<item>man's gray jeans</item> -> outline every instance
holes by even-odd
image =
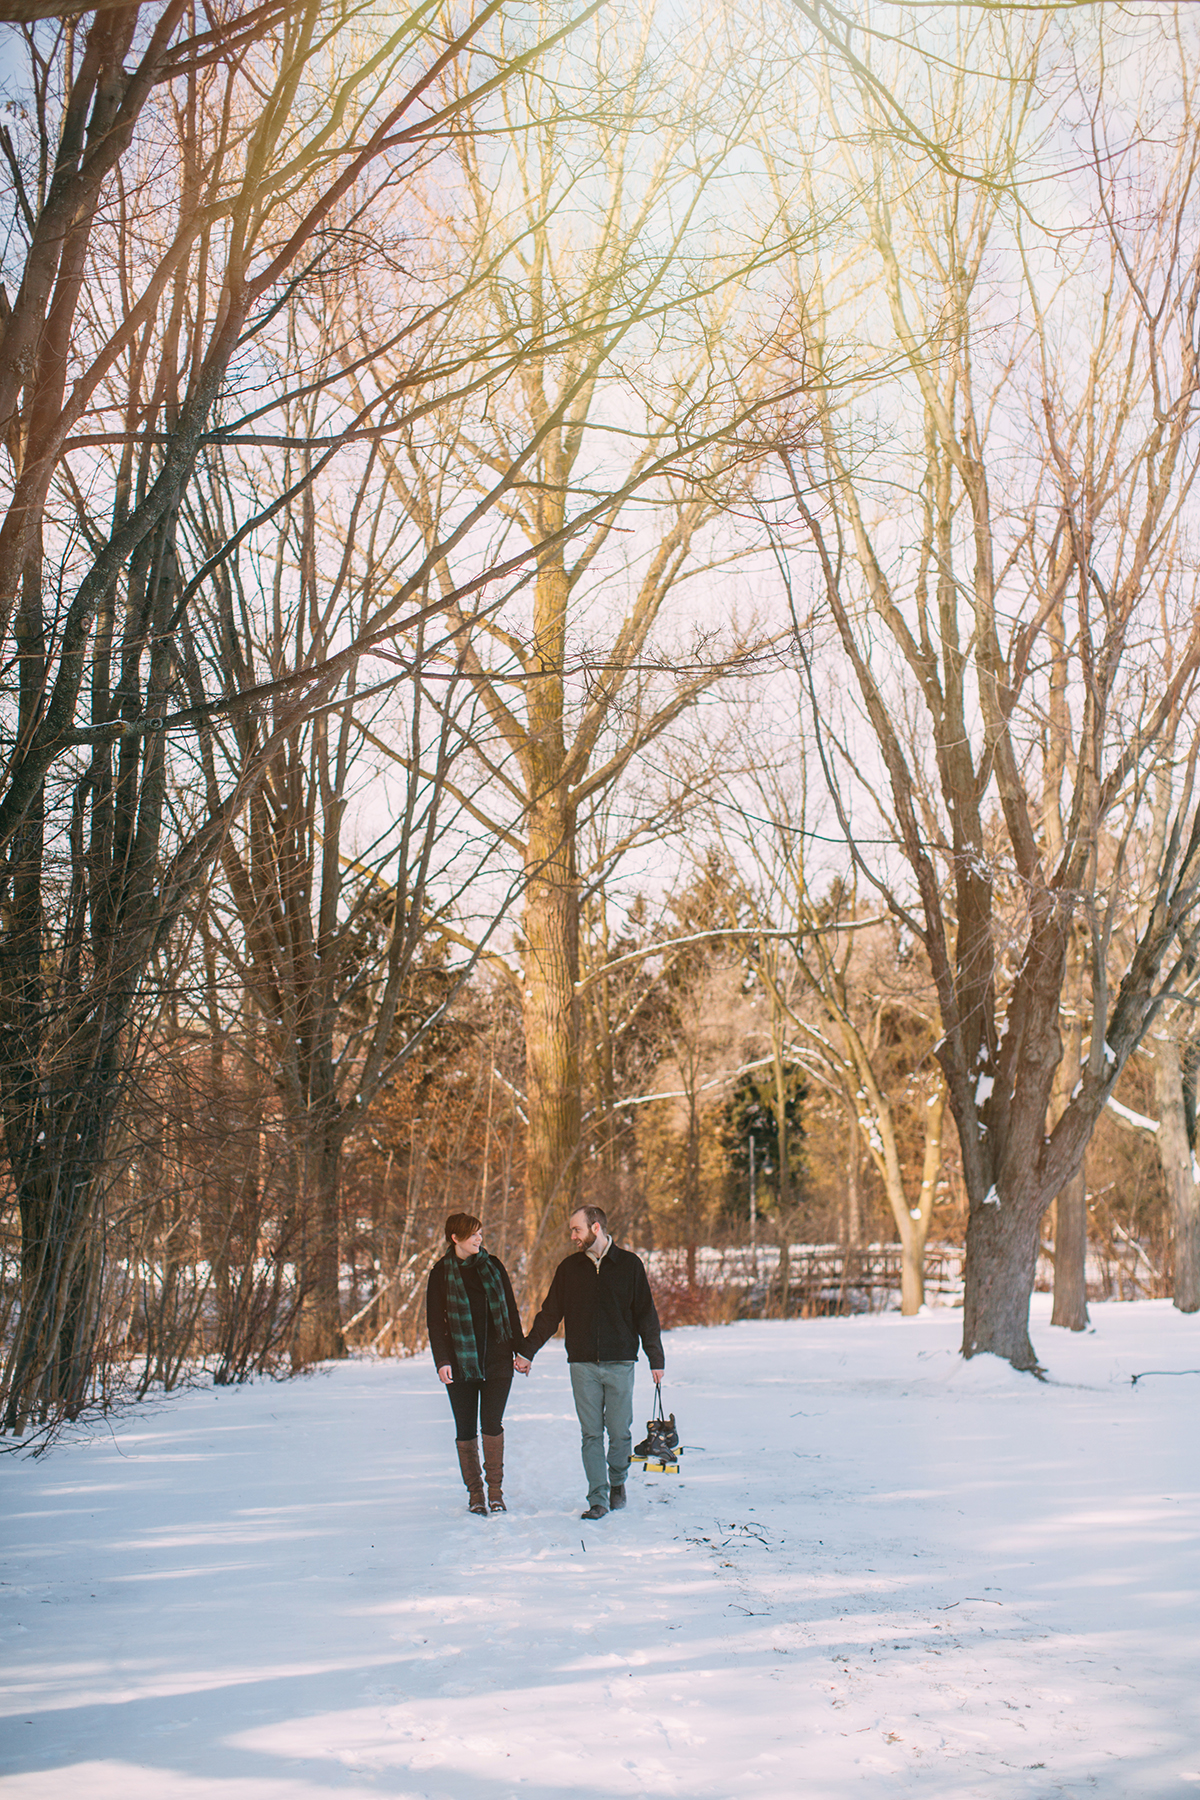
[[[628,1471],[632,1446],[632,1410],[636,1362],[574,1362],[570,1364],[571,1383],[582,1434],[582,1461],[588,1482],[588,1505],[609,1506],[609,1486],[624,1483]],[[607,1457],[605,1452],[604,1433],[608,1434]]]

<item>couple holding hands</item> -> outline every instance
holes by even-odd
[[[446,1385],[454,1417],[459,1465],[474,1515],[503,1512],[503,1415],[515,1370],[528,1375],[533,1357],[563,1322],[575,1406],[582,1431],[582,1459],[588,1486],[587,1520],[596,1520],[626,1504],[625,1482],[631,1455],[633,1391],[639,1340],[647,1355],[655,1384],[661,1383],[664,1364],[660,1325],[641,1258],[612,1241],[603,1209],[589,1205],[572,1214],[568,1224],[575,1251],[561,1262],[528,1334],[523,1333],[510,1279],[501,1261],[482,1248],[482,1221],[464,1213],[452,1214],[445,1222],[447,1249],[430,1274],[426,1297],[429,1342],[440,1380]],[[477,1434],[482,1429],[482,1467]]]

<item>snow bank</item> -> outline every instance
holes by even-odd
[[[193,1393],[133,1412],[40,1460],[0,1463],[6,1566],[0,1616],[6,1687],[0,1741],[0,1800],[308,1800],[354,1790],[406,1800],[607,1800],[611,1797],[1002,1800],[1161,1800],[1200,1793],[1197,1660],[1200,1602],[1200,1376],[1136,1373],[1200,1368],[1200,1321],[1146,1303],[1094,1308],[1095,1332],[1076,1338],[1038,1318],[1034,1338],[1052,1379],[1040,1384],[989,1358],[957,1359],[955,1315],[755,1323],[668,1335],[668,1396],[689,1449],[679,1479],[633,1475],[628,1511],[584,1525],[576,1433],[561,1346],[549,1345],[509,1405],[510,1514],[482,1522],[465,1514],[448,1408],[427,1363],[346,1364],[293,1384]],[[650,1381],[641,1371],[636,1420],[649,1413]]]

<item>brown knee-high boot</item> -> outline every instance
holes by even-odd
[[[502,1431],[494,1436],[482,1435],[484,1468],[486,1473],[488,1506],[491,1512],[506,1512],[502,1491],[504,1435]]]
[[[488,1509],[485,1500],[478,1442],[473,1440],[455,1440],[463,1480],[468,1490],[470,1512],[477,1515],[487,1516]]]

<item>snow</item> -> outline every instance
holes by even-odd
[[[1106,1103],[1107,1107],[1127,1124],[1133,1128],[1151,1135],[1158,1134],[1160,1127],[1159,1122],[1139,1113],[1117,1101],[1110,1096]]]
[[[454,1461],[450,1413],[428,1361],[343,1364],[293,1383],[191,1392],[127,1412],[38,1458],[0,1458],[6,1563],[0,1610],[6,1685],[0,1741],[0,1800],[313,1800],[350,1791],[414,1800],[782,1799],[1165,1800],[1200,1793],[1200,1433],[1200,1323],[1159,1302],[1096,1306],[1088,1334],[1053,1330],[1039,1295],[1033,1337],[1052,1379],[1042,1384],[992,1357],[959,1358],[960,1313],[756,1323],[668,1334],[666,1396],[687,1445],[679,1478],[632,1473],[628,1510],[588,1525],[562,1345],[548,1345],[508,1407],[509,1515],[481,1521],[467,1515]],[[649,1415],[650,1382],[641,1368],[635,1423]]]

